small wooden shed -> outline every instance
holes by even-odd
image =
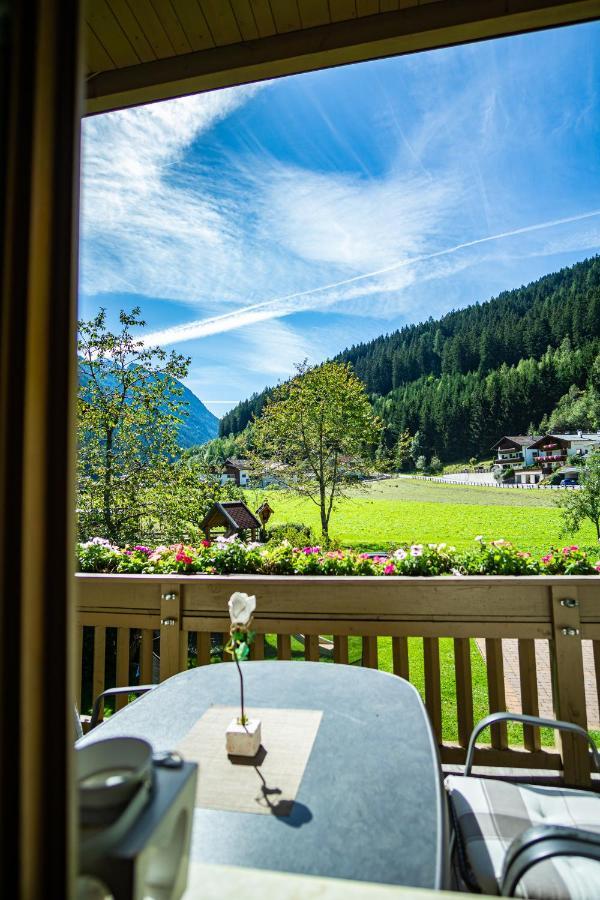
[[[203,521],[200,526],[209,540],[217,533],[223,534],[226,538],[244,531],[250,531],[252,541],[256,540],[261,528],[261,522],[242,500],[215,503]]]

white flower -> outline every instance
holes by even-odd
[[[232,595],[228,603],[231,622],[233,627],[238,626],[246,629],[249,625],[256,607],[256,596],[249,596],[245,593],[235,591]]]
[[[474,540],[478,542],[482,542],[483,540],[483,536],[481,535],[479,535],[475,537]]]
[[[401,561],[405,560],[407,556],[407,555],[406,551],[401,548],[399,548],[393,554],[395,558]]]

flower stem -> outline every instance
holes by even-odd
[[[240,681],[241,705],[241,716],[240,720],[242,725],[245,725],[244,704],[244,686],[243,677],[240,665],[236,654],[234,649],[233,657],[236,664],[239,675]]]

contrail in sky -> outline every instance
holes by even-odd
[[[453,254],[458,251],[486,243],[600,216],[600,209],[577,215],[530,225],[461,243],[449,248],[404,260],[398,261],[385,267],[335,282],[254,304],[220,315],[206,318],[155,332],[143,338],[146,344],[161,345],[181,342],[224,332],[258,322],[281,317],[310,308],[310,303],[306,306],[296,300],[366,280],[417,264]]]

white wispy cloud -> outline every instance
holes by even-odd
[[[600,216],[600,209],[587,211],[576,215],[533,224],[462,242],[453,246],[411,258],[403,258],[379,269],[353,276],[334,282],[248,306],[223,314],[183,324],[149,334],[145,339],[148,344],[170,344],[203,337],[237,329],[252,324],[282,317],[305,310],[326,308],[355,297],[399,289],[398,281],[388,282],[380,280],[401,270],[454,255],[460,251],[483,245],[582,221]],[[373,281],[372,285],[363,284]]]
[[[202,295],[206,280],[218,285],[227,269],[228,258],[234,251],[235,237],[226,201],[201,188],[201,184],[188,183],[180,166],[185,150],[199,137],[246,102],[259,88],[250,86],[194,96],[90,118],[84,122],[83,142],[81,287],[88,294],[116,291],[129,291],[150,296],[189,299]]]

